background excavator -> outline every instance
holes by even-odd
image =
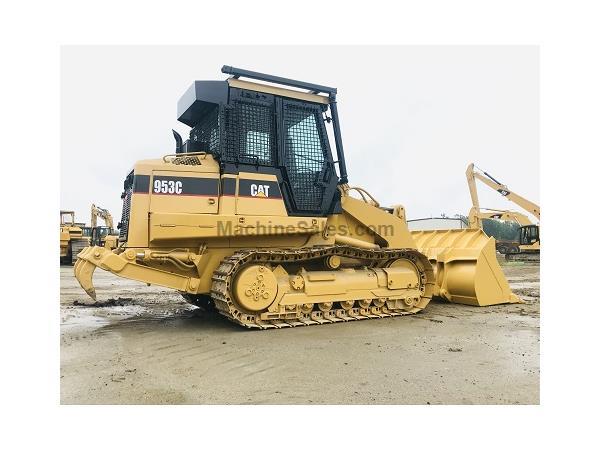
[[[540,220],[540,206],[515,193],[488,173],[484,171],[479,172],[475,170],[475,165],[471,162],[466,169],[466,176],[472,202],[472,207],[469,213],[469,227],[483,229],[483,220],[488,219],[510,221],[519,225],[517,240],[497,240],[496,249],[501,253],[507,255],[507,259],[516,259],[522,257],[526,259],[539,259],[540,251],[540,228],[539,223],[533,223],[527,215],[514,211],[480,208],[476,182],[478,180],[499,193],[504,197],[519,206],[538,220]]]
[[[74,264],[77,259],[77,254],[84,248],[90,245],[88,233],[89,228],[85,227],[85,223],[79,223],[75,222],[75,215],[74,211],[60,210],[60,264]]]
[[[118,236],[115,232],[112,216],[107,209],[102,208],[92,204],[91,206],[90,237],[90,245],[95,246],[102,246],[111,249],[116,248],[118,243]],[[98,218],[101,218],[104,222],[106,226],[98,226]]]
[[[74,272],[81,286],[93,299],[97,298],[92,278],[97,267],[122,277],[178,290],[186,300],[203,308],[214,307],[219,313],[243,327],[266,329],[352,321],[412,314],[422,310],[434,296],[452,302],[478,306],[521,302],[511,291],[495,257],[495,241],[479,229],[445,230],[409,232],[402,206],[382,207],[365,189],[349,186],[337,106],[337,92],[335,88],[224,66],[222,72],[231,75],[227,80],[194,82],[178,102],[178,120],[192,128],[186,142],[175,132],[176,152],[162,158],[138,161],[124,180],[123,205],[118,248],[91,246],[80,253]]]

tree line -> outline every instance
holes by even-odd
[[[483,231],[489,236],[493,237],[497,240],[518,240],[519,231],[520,227],[517,223],[508,221],[504,221],[495,219],[483,219],[482,223],[483,227]]]
[[[484,232],[489,236],[493,237],[497,240],[518,240],[520,226],[514,222],[495,219],[483,219],[482,222]],[[454,217],[459,219],[463,222],[465,227],[468,227],[468,217],[457,213]],[[443,213],[441,217],[446,217]]]

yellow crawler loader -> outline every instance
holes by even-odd
[[[224,66],[221,71],[232,76],[223,81],[195,81],[178,102],[178,120],[192,128],[186,142],[175,132],[176,152],[161,158],[138,161],[125,179],[118,249],[92,246],[81,252],[74,272],[83,289],[95,300],[92,272],[98,267],[122,277],[177,290],[192,304],[215,307],[224,316],[243,327],[264,329],[288,327],[406,315],[423,310],[434,295],[451,302],[482,306],[521,301],[512,293],[495,257],[493,238],[489,238],[479,229],[409,232],[402,206],[382,207],[364,189],[349,186],[337,108],[335,88]],[[331,144],[328,129],[334,134]]]
[[[89,245],[89,240],[86,234],[87,229],[84,223],[75,223],[75,212],[73,211],[60,210],[60,263],[69,265],[74,264],[77,260],[77,255],[81,250]]]

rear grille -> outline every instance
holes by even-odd
[[[126,189],[123,200],[123,204],[121,220],[119,226],[119,241],[126,242],[128,237],[128,230],[130,214],[131,199],[133,190],[133,186],[129,187],[131,188]]]
[[[201,165],[200,159],[196,156],[179,156],[167,162],[170,162],[176,165],[190,165],[192,166]]]

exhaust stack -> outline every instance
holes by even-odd
[[[176,142],[176,146],[175,153],[183,153],[183,141],[181,135],[177,132],[178,131],[172,130],[173,134],[174,137]]]

